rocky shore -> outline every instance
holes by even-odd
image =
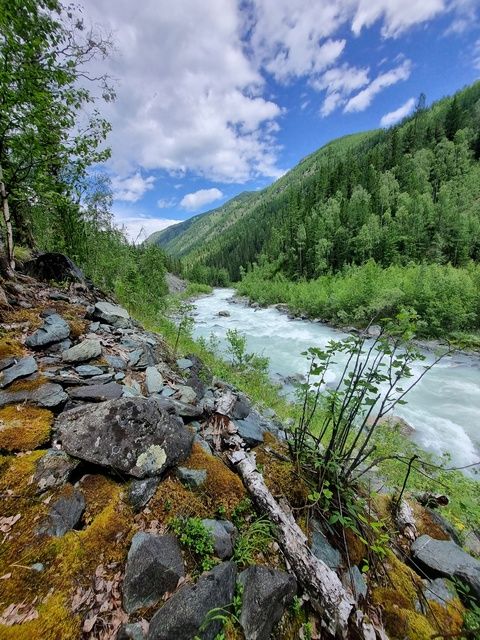
[[[223,629],[225,616],[232,615],[239,623],[227,637],[251,640],[306,637],[305,624],[323,639],[322,616],[308,604],[307,590],[272,534],[245,559],[237,549],[260,516],[228,457],[228,451],[254,452],[266,484],[284,510],[303,514],[309,490],[289,461],[283,426],[271,414],[258,411],[244,394],[214,377],[194,355],[176,357],[160,335],[145,331],[125,309],[95,289],[69,260],[56,257],[49,268],[47,255],[28,266],[28,273],[39,278],[14,283],[6,290],[10,307],[4,310],[0,354],[0,638],[76,638],[170,640],[214,639]],[[339,576],[346,593],[371,616],[371,638],[399,637],[424,638],[440,618],[452,634],[460,628],[463,608],[449,579],[453,576],[465,582],[475,597],[480,598],[480,562],[466,553],[427,509],[416,504],[414,534],[404,535],[402,560],[389,550],[386,562],[391,571],[386,587],[377,575],[372,581],[361,571],[362,558],[369,554],[364,542],[351,534],[345,549],[335,547],[335,531],[317,517],[299,517],[311,554]],[[198,552],[179,531],[190,518],[210,534],[212,567],[203,571]],[[61,269],[55,279],[66,283],[60,288],[49,284],[52,269]],[[378,517],[387,512],[385,495],[378,495]]]

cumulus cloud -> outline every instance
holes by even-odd
[[[115,200],[130,202],[134,203],[141,199],[145,193],[153,188],[155,180],[154,176],[143,177],[138,170],[136,173],[130,176],[122,178],[118,176],[114,176],[112,179],[112,187],[113,195]]]
[[[351,26],[354,34],[358,35],[364,27],[368,27],[380,20],[382,21],[382,36],[387,37],[396,37],[414,25],[428,21],[432,19],[447,9],[447,3],[443,0],[425,0],[409,2],[402,0],[358,0],[355,4],[357,5]]]
[[[326,95],[321,110],[321,116],[327,116],[342,104],[344,104],[347,96],[369,83],[369,69],[354,67],[347,64],[340,65],[342,66],[332,68],[327,71],[319,78],[314,81],[311,85],[317,90],[326,90]]]
[[[123,230],[128,239],[132,242],[138,244],[142,242],[155,231],[159,231],[180,222],[180,220],[161,218],[155,218],[145,213],[114,206],[113,212],[116,226]]]
[[[381,127],[389,127],[398,122],[411,113],[415,105],[415,100],[413,97],[408,100],[401,106],[397,109],[384,115],[381,119],[380,124]]]
[[[178,201],[174,198],[161,198],[157,200],[157,207],[161,209],[174,207]]]
[[[384,89],[397,83],[408,79],[411,72],[411,62],[407,59],[397,67],[379,75],[364,89],[348,100],[345,106],[344,111],[348,113],[353,112],[363,111],[369,106],[376,95]]]
[[[209,189],[202,189],[184,196],[179,204],[186,210],[193,211],[218,200],[223,197],[222,191],[217,188],[213,188]]]

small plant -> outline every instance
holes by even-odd
[[[195,518],[191,517],[186,519],[178,518],[173,519],[170,524],[172,529],[178,537],[181,544],[187,547],[194,555],[198,560],[203,571],[211,569],[215,564],[213,557],[214,551],[213,539],[211,534],[203,524],[200,518]]]
[[[227,344],[227,351],[231,358],[233,367],[240,370],[251,370],[264,373],[268,370],[268,358],[254,353],[247,353],[246,348],[246,336],[244,335],[236,329],[229,329],[226,334]]]
[[[194,322],[193,318],[191,314],[195,306],[185,302],[178,301],[174,309],[174,315],[177,321],[177,331],[174,344],[174,355],[176,355],[179,342],[182,336],[190,336]]]
[[[200,633],[206,631],[212,622],[218,621],[222,622],[223,630],[215,636],[214,640],[226,640],[227,637],[226,632],[228,628],[232,628],[240,624],[239,619],[241,612],[243,600],[243,585],[237,582],[232,603],[226,607],[215,608],[209,611],[199,629]],[[194,640],[201,640],[199,636],[195,636]]]
[[[235,544],[234,553],[234,560],[241,566],[246,566],[255,562],[255,556],[259,553],[266,552],[269,546],[274,539],[273,530],[273,526],[271,522],[265,518],[259,518],[249,525],[247,529],[241,533]]]

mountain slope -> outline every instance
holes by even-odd
[[[233,280],[238,280],[243,269],[259,261],[270,264],[272,273],[279,273],[293,280],[316,278],[324,274],[338,272],[350,265],[361,265],[371,259],[384,266],[413,262],[450,263],[456,267],[466,266],[470,260],[480,261],[480,81],[450,97],[446,98],[425,109],[421,100],[414,114],[393,128],[353,135],[332,142],[306,158],[273,185],[257,193],[244,194],[213,211],[159,234],[156,241],[171,254],[183,257],[188,274],[193,279],[215,283],[219,273],[225,272]]]

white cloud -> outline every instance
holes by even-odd
[[[413,97],[408,100],[401,106],[397,109],[384,115],[381,119],[380,124],[381,127],[388,127],[400,121],[409,114],[410,114],[413,109],[415,105],[415,100]]]
[[[174,207],[178,201],[174,198],[161,198],[157,200],[157,207],[161,209]]]
[[[364,27],[369,27],[378,21],[382,21],[382,35],[387,38],[396,37],[413,26],[430,20],[446,10],[448,6],[444,0],[413,0],[409,2],[402,0],[358,0],[355,4],[357,5],[351,26],[354,34],[358,35]]]
[[[130,176],[123,178],[115,175],[112,179],[112,187],[113,195],[115,200],[130,202],[134,203],[141,199],[145,193],[154,187],[155,177],[151,176],[144,178],[138,170],[136,173]]]
[[[320,112],[322,116],[327,116],[346,101],[346,97],[356,90],[366,85],[369,81],[369,69],[354,67],[344,63],[342,66],[332,68],[327,71],[319,78],[312,82],[313,88],[317,90],[326,90],[326,95]]]
[[[191,211],[197,210],[205,205],[216,201],[222,198],[224,193],[217,188],[213,188],[209,189],[202,189],[184,196],[179,204],[185,209]]]
[[[411,71],[411,62],[407,59],[397,67],[379,75],[364,89],[348,100],[344,109],[346,113],[362,111],[369,106],[376,95],[386,88],[409,78]]]
[[[84,0],[85,14],[113,31],[117,50],[115,55],[106,61],[107,69],[118,81],[116,102],[105,106],[105,114],[114,127],[109,140],[113,150],[112,161],[116,172],[127,173],[139,165],[148,171],[162,169],[180,176],[189,171],[214,179],[230,182],[242,182],[256,175],[275,177],[279,174],[275,147],[265,137],[265,126],[281,114],[280,106],[260,95],[264,81],[253,61],[246,54],[242,40],[242,15],[235,0],[212,0],[202,3],[197,0],[179,0],[174,5],[168,0],[143,0],[140,4],[125,0]]]
[[[144,241],[152,233],[156,231],[162,230],[168,227],[181,222],[180,220],[167,219],[163,218],[156,218],[141,212],[133,211],[119,207],[114,207],[113,211],[115,222],[118,227],[123,229],[128,239],[132,242],[138,244]]]

